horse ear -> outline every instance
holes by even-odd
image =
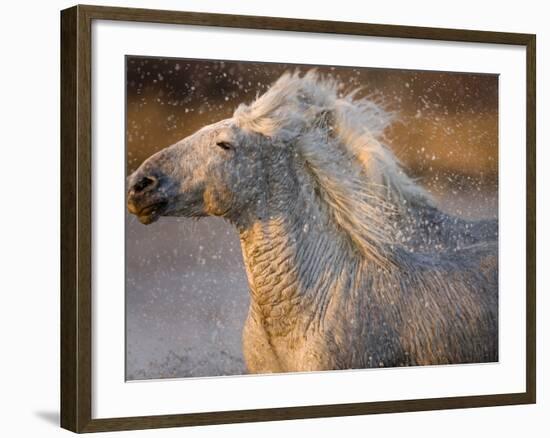
[[[331,136],[334,134],[335,121],[335,117],[334,110],[324,108],[318,111],[315,118],[315,126],[316,126],[324,130]]]

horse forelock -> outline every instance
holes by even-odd
[[[303,75],[298,72],[284,74],[261,96],[248,106],[242,105],[236,110],[233,118],[240,127],[263,135],[278,143],[292,145],[303,157],[307,170],[318,185],[320,196],[329,208],[333,218],[362,252],[383,264],[388,261],[387,248],[393,243],[392,217],[414,204],[430,204],[431,200],[422,187],[404,173],[398,159],[384,143],[383,134],[394,118],[394,114],[385,110],[381,105],[368,98],[356,98],[357,90],[341,95],[338,82],[331,78],[321,77],[316,71],[312,70]]]

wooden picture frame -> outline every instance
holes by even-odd
[[[343,416],[536,403],[536,306],[535,271],[536,260],[535,237],[536,206],[535,143],[536,80],[535,75],[536,35],[526,34],[325,21],[282,18],[87,6],[78,6],[61,11],[61,427],[76,432],[89,432],[199,425]],[[92,303],[91,248],[92,244],[91,185],[92,167],[91,144],[92,124],[91,120],[92,92],[91,88],[92,44],[91,26],[93,20],[107,20],[288,31],[462,42],[486,43],[524,46],[526,50],[526,129],[527,167],[526,219],[527,223],[526,250],[526,391],[519,393],[341,404],[185,414],[92,419]]]

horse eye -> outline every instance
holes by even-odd
[[[231,150],[233,148],[231,144],[227,142],[223,141],[221,141],[216,143],[217,146],[225,150]]]

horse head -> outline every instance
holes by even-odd
[[[142,223],[149,224],[155,221],[161,216],[179,216],[192,217],[215,216],[227,217],[233,212],[242,211],[256,199],[258,181],[261,176],[261,150],[267,140],[264,136],[240,129],[233,119],[227,119],[205,127],[180,141],[158,152],[146,160],[128,179],[128,193],[127,203],[129,211],[137,216]]]

